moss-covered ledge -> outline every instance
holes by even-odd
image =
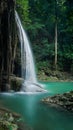
[[[11,110],[8,109],[4,107],[0,107],[0,130],[33,130],[26,124],[25,123],[22,118],[21,115],[11,111]]]
[[[63,94],[58,94],[54,96],[50,97],[45,97],[47,98],[42,99],[42,102],[49,105],[53,105],[55,108],[55,106],[59,106],[65,109],[66,110],[71,111],[69,112],[73,112],[73,91],[68,92]]]

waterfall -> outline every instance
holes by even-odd
[[[20,41],[21,47],[21,69],[22,77],[24,80],[24,82],[22,86],[22,91],[41,91],[42,89],[40,85],[41,84],[38,84],[36,76],[34,62],[32,52],[31,50],[29,41],[26,34],[25,30],[24,30],[19,17],[17,12],[15,10],[15,18],[18,30],[18,36]]]

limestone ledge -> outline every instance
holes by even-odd
[[[49,105],[59,106],[65,109],[66,110],[71,111],[69,112],[73,112],[73,91],[68,92],[63,94],[58,94],[54,96],[50,97],[45,97],[47,98],[42,99],[42,102]]]

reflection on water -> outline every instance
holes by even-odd
[[[29,93],[31,94],[19,93],[13,94],[15,93],[9,94],[10,93],[6,93],[4,94],[0,94],[0,101],[1,101],[3,105],[7,106],[7,108],[11,108],[10,109],[19,113],[22,115],[26,123],[28,123],[33,129],[34,130],[73,130],[73,114],[63,110],[59,108],[55,108],[51,106],[47,106],[47,105],[41,103],[40,100],[44,97],[49,96],[47,95],[52,95],[52,93],[34,93],[36,94]],[[50,91],[52,92],[53,90],[54,85],[57,86],[55,85],[57,84],[53,84],[53,86],[50,87]],[[63,87],[63,91],[67,91],[68,85],[67,88],[64,86]],[[72,89],[73,84],[69,85],[69,90],[70,88]],[[57,88],[57,91],[59,91],[59,88]],[[62,85],[66,85],[61,83],[62,84],[61,86],[62,88]],[[47,86],[46,88],[48,89]],[[48,87],[48,84],[47,85]],[[60,88],[60,85],[59,86]],[[51,88],[52,87],[52,90]]]

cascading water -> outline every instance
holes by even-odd
[[[15,10],[15,16],[16,22],[18,29],[18,34],[21,45],[21,63],[22,73],[22,77],[24,80],[24,82],[22,86],[22,91],[42,91],[45,90],[41,88],[40,84],[38,84],[35,71],[34,62],[32,52],[29,44],[29,40],[28,39],[25,31],[24,30],[19,17],[17,12]]]

